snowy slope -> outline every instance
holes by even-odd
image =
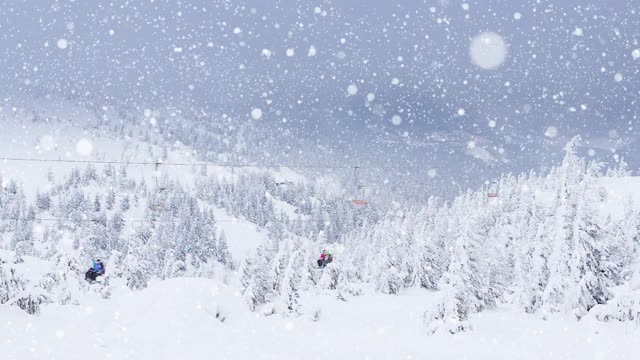
[[[234,258],[239,259],[252,255],[257,247],[258,242],[266,236],[264,232],[256,225],[248,221],[238,219],[230,215],[225,211],[221,209],[215,209],[214,213],[218,222],[218,226],[225,234],[229,242],[229,249]]]
[[[553,356],[563,358],[634,358],[639,355],[634,342],[639,331],[633,323],[599,323],[589,316],[578,322],[562,313],[543,321],[536,315],[523,315],[521,309],[502,307],[477,313],[471,312],[465,321],[473,330],[454,337],[442,332],[429,337],[425,322],[425,311],[437,304],[439,294],[416,288],[400,289],[396,296],[366,292],[345,302],[336,299],[344,295],[341,289],[331,291],[331,275],[348,277],[347,260],[351,254],[343,254],[344,246],[336,246],[337,259],[329,271],[313,273],[318,281],[302,291],[288,293],[300,295],[301,317],[285,312],[264,316],[271,303],[250,312],[246,294],[240,294],[242,272],[213,272],[214,279],[178,278],[161,281],[154,278],[146,289],[131,292],[119,278],[99,291],[75,289],[72,305],[43,305],[38,316],[30,316],[16,307],[0,305],[0,316],[8,321],[0,326],[0,351],[11,359],[62,358],[148,359],[209,358],[214,354],[228,359],[299,358],[368,359],[472,358],[481,359],[510,358],[537,359]],[[124,136],[112,136],[109,131],[33,121],[17,116],[3,121],[15,142],[5,150],[6,155],[58,159],[122,159],[130,161],[153,161],[164,152],[162,147]],[[278,251],[266,254],[265,268],[247,268],[265,272],[267,289],[295,284],[294,277],[285,277],[313,262],[315,254],[301,252],[292,246],[316,250],[318,243],[285,242],[292,239],[279,239]],[[200,206],[214,210],[218,231],[224,231],[237,264],[247,255],[254,255],[257,244],[267,237],[265,230],[239,216],[232,216],[225,210],[199,199]],[[589,202],[597,202],[603,217],[624,215],[628,199],[639,199],[638,178],[599,178],[588,194]],[[7,161],[2,166],[3,184],[14,178],[23,184],[29,196],[37,189],[46,189],[48,168],[21,161]],[[276,182],[308,182],[290,169],[266,170],[253,168],[237,169],[209,166],[206,173],[218,178],[233,179],[241,174],[268,171]],[[161,164],[161,178],[177,179],[189,191],[198,177],[198,168]],[[44,268],[55,271],[51,264],[32,259],[26,263],[14,265],[35,284],[45,275]],[[181,144],[171,144],[166,161],[194,162],[193,150]],[[152,165],[129,166],[128,176],[153,184],[155,177]],[[405,235],[400,227],[398,233],[385,233],[371,258],[384,257],[389,249],[384,242],[402,244],[397,239]],[[533,189],[534,202],[555,206],[553,191]],[[296,216],[296,207],[267,193],[277,211]],[[67,176],[74,164],[56,163],[54,176]],[[360,285],[373,288],[378,275],[372,261],[370,283]],[[285,258],[293,259],[280,274],[277,262]],[[382,280],[390,283],[400,277],[384,271]],[[483,192],[474,194],[481,209],[486,200]],[[488,201],[497,206],[510,199],[498,197]],[[281,301],[285,293],[274,291],[273,302]],[[141,208],[132,208],[131,216],[142,217]],[[71,249],[71,238],[61,242]],[[36,264],[39,269],[30,272],[29,264]],[[6,262],[2,267],[7,270],[15,266]],[[11,252],[4,252],[2,257],[13,258]]]
[[[329,295],[316,295],[305,302],[321,310],[320,320],[316,322],[307,317],[290,319],[275,316],[265,318],[248,311],[234,288],[212,280],[183,278],[157,282],[140,292],[117,290],[109,301],[87,296],[79,306],[47,306],[37,318],[13,308],[0,307],[0,317],[5,320],[0,326],[0,351],[6,359],[133,359],[137,360],[190,359],[334,359],[338,360],[369,359],[530,359],[552,358],[567,359],[635,359],[640,353],[636,343],[640,329],[630,326],[592,322],[566,322],[558,319],[547,321],[506,311],[490,312],[471,319],[476,331],[458,336],[443,335],[425,336],[421,327],[421,310],[432,297],[432,293],[416,290],[396,296],[379,295],[354,298],[347,302],[341,302]]]
[[[55,113],[45,113],[48,120],[32,121],[32,115],[25,111],[2,115],[0,123],[3,132],[10,141],[0,144],[0,160],[2,164],[0,171],[4,184],[10,179],[16,179],[23,185],[26,193],[31,197],[37,188],[46,188],[47,173],[50,169],[54,176],[60,177],[68,174],[72,168],[87,166],[83,161],[110,161],[143,162],[152,164],[127,164],[128,175],[135,179],[143,179],[152,184],[155,178],[155,162],[162,158],[162,148],[156,145],[152,145],[127,136],[118,136],[105,129],[94,128],[90,126],[96,119],[90,114],[83,113],[81,108],[72,108],[66,116]],[[173,144],[164,162],[194,163],[193,151],[187,147]],[[160,176],[165,173],[187,184],[192,183],[193,175],[190,167],[165,165],[160,167]],[[214,171],[221,176],[231,175],[227,169],[216,167]],[[39,162],[21,159],[63,160],[72,162]],[[105,164],[93,163],[98,170],[102,169]],[[17,161],[9,160],[16,157]]]
[[[121,136],[97,125],[98,121],[94,115],[82,107],[42,100],[24,103],[25,108],[5,108],[0,111],[0,126],[7,141],[0,143],[0,178],[4,187],[13,179],[22,187],[29,202],[33,202],[37,191],[48,191],[51,186],[47,176],[52,175],[54,179],[60,180],[68,176],[73,168],[83,169],[92,161],[99,161],[91,164],[100,173],[107,165],[99,162],[110,161],[141,162],[146,164],[126,164],[127,177],[138,181],[143,180],[153,188],[157,179],[177,181],[187,188],[193,186],[197,174],[202,166],[170,165],[174,163],[187,164],[193,163],[207,164],[207,174],[228,182],[242,174],[262,172],[270,172],[279,182],[306,182],[305,178],[287,168],[274,169],[242,168],[234,169],[198,160],[191,148],[180,143],[170,144],[164,160],[157,173],[154,163],[163,156],[163,147],[145,142],[135,137]],[[252,252],[264,235],[256,225],[246,220],[229,215],[224,209],[214,208],[220,229],[225,232],[232,254],[238,260]],[[273,197],[275,209],[294,215],[295,207]],[[127,217],[142,218],[142,208],[133,208]],[[30,161],[25,159],[62,160],[70,162],[52,162]],[[97,191],[109,189],[94,188],[89,190]],[[121,164],[114,164],[117,170]]]

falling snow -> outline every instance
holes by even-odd
[[[54,150],[55,146],[55,141],[53,136],[49,135],[45,135],[40,138],[39,144],[39,148],[44,151],[48,152]]]
[[[316,50],[315,46],[311,45],[308,50],[308,55],[309,57],[313,57],[317,55],[317,48]]]
[[[555,138],[557,135],[558,137],[558,130],[557,128],[553,126],[548,126],[544,134],[545,136],[551,138]]]
[[[93,144],[89,139],[83,138],[79,140],[78,140],[76,144],[76,153],[84,157],[88,157],[92,154],[94,149]]]
[[[269,59],[272,55],[272,51],[268,49],[264,49],[261,51],[261,55],[266,58]]]
[[[492,70],[501,66],[505,61],[507,53],[507,46],[502,37],[496,33],[492,32],[486,32],[480,34],[473,38],[470,48],[470,54],[473,63],[481,68],[488,70]]]
[[[251,111],[251,115],[254,120],[258,120],[262,118],[263,113],[261,109],[259,108],[255,108]]]
[[[21,359],[13,350],[24,344],[28,358],[57,358],[70,349],[106,358],[140,358],[135,341],[154,346],[132,333],[150,334],[125,301],[172,280],[188,282],[205,273],[216,286],[234,292],[228,307],[218,307],[218,298],[194,302],[180,312],[168,343],[201,344],[188,336],[221,338],[220,357],[241,358],[224,336],[242,334],[243,349],[264,357],[281,358],[286,340],[299,350],[289,358],[321,356],[317,349],[329,349],[328,357],[421,359],[426,352],[435,358],[465,358],[475,350],[472,339],[489,339],[494,345],[489,358],[522,358],[522,343],[489,331],[504,311],[465,314],[465,319],[435,315],[436,320],[456,331],[471,323],[469,335],[430,338],[423,323],[432,302],[420,297],[453,293],[462,300],[471,281],[453,276],[454,266],[488,268],[510,256],[488,257],[496,248],[526,254],[513,242],[519,234],[512,223],[524,215],[533,227],[536,215],[544,219],[535,241],[524,242],[532,254],[537,244],[551,245],[553,229],[571,229],[552,207],[562,203],[553,191],[568,182],[546,183],[563,163],[566,143],[579,134],[574,150],[587,168],[590,161],[621,168],[615,177],[583,186],[598,190],[597,196],[575,195],[585,224],[599,232],[606,219],[636,212],[640,199],[615,192],[639,187],[633,181],[640,171],[640,129],[637,112],[640,89],[640,13],[634,0],[603,2],[546,0],[542,1],[286,1],[277,6],[268,2],[232,0],[189,2],[147,0],[112,4],[93,1],[13,2],[0,7],[3,41],[0,111],[5,148],[0,154],[1,211],[17,199],[24,202],[6,216],[63,217],[60,223],[27,219],[0,230],[0,278],[16,261],[4,252],[28,251],[24,265],[37,257],[71,256],[80,270],[96,256],[119,258],[118,271],[150,259],[136,259],[136,241],[158,238],[159,229],[170,234],[176,215],[182,223],[209,210],[218,223],[207,231],[209,238],[183,247],[182,238],[201,233],[195,225],[169,242],[143,250],[156,250],[147,290],[132,290],[124,283],[112,282],[113,296],[86,289],[96,300],[67,308],[85,325],[106,322],[93,337],[83,338],[69,324],[49,321],[67,306],[43,305],[42,315],[13,319],[0,329],[0,354]],[[615,296],[606,304],[585,303],[590,313],[581,321],[536,297],[530,314],[511,325],[541,320],[517,335],[519,339],[537,338],[530,358],[567,357],[638,358],[631,335],[615,321],[601,326],[595,319],[604,306],[638,302],[618,300],[634,270],[630,267],[615,282]],[[287,280],[267,287],[266,303],[250,310],[250,290],[239,289],[242,273],[252,266],[248,256],[277,249],[295,249],[258,260],[270,265],[305,253],[299,264],[269,267]],[[194,269],[205,260],[192,256],[205,244],[217,244],[223,229],[236,258],[230,269]],[[475,240],[430,252],[410,267],[402,262],[413,254],[398,250],[415,238],[412,252],[434,239],[468,239]],[[331,246],[337,256],[334,266],[299,280],[294,270],[315,264],[318,249],[305,247]],[[363,324],[363,337],[380,338],[369,347],[332,341]],[[470,303],[443,303],[441,309],[500,307],[495,298],[471,298]],[[549,256],[556,248],[543,246],[536,262],[550,273],[560,260]],[[351,244],[366,238],[384,252],[354,255]],[[626,223],[602,234],[601,240],[630,236],[634,226]],[[373,263],[354,285],[342,281],[352,272],[360,272],[358,255]],[[516,181],[508,190],[507,175],[539,173],[538,182]],[[375,323],[343,321],[368,317],[345,309],[375,309]],[[309,293],[279,293],[298,281],[314,289]],[[535,290],[513,286],[506,299],[522,299]],[[195,315],[187,325],[208,330],[195,335],[179,327],[193,310]],[[531,210],[503,220],[517,200]],[[500,237],[494,219],[508,222],[509,237]],[[189,206],[175,205],[205,183]],[[436,267],[412,266],[441,257],[447,260]],[[410,312],[399,304],[407,299],[420,299]],[[477,258],[479,248],[490,262],[476,264]],[[477,201],[473,206],[456,208],[457,201]],[[498,243],[478,246],[486,234]],[[254,341],[275,332],[273,343]],[[162,296],[162,304],[176,305],[174,297]],[[156,161],[191,165],[175,169]],[[419,218],[411,228],[400,225],[412,217]],[[444,273],[461,283],[438,281]],[[183,352],[162,352],[167,357],[179,358]],[[68,209],[77,199],[84,211]],[[168,314],[152,307],[161,322]],[[628,242],[626,258],[637,258]],[[143,223],[148,215],[164,224]],[[225,324],[216,318],[219,312],[229,316]],[[455,354],[442,354],[446,342]],[[93,247],[103,237],[112,243]],[[547,276],[529,282],[544,285]],[[592,209],[584,199],[599,200]],[[274,239],[293,240],[284,247]],[[170,212],[154,204],[167,202]],[[388,285],[402,279],[399,290]],[[396,319],[422,319],[409,324]],[[578,342],[563,341],[568,333]],[[568,254],[583,254],[589,246]],[[446,284],[448,292],[434,290]],[[93,326],[80,326],[90,334]]]
[[[65,38],[60,38],[56,43],[58,48],[61,49],[65,49],[67,48],[69,44],[68,40],[64,39]]]

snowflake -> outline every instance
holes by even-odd
[[[65,38],[60,38],[57,42],[57,47],[60,49],[65,49],[67,48],[69,44],[68,40],[64,39]]]

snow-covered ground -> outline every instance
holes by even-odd
[[[320,310],[319,322],[307,317],[289,319],[278,316],[265,317],[249,311],[242,298],[235,288],[210,279],[178,278],[154,283],[140,293],[118,288],[107,301],[91,293],[82,300],[80,305],[45,306],[39,316],[32,316],[14,307],[0,306],[0,352],[6,360],[46,359],[50,360],[101,359],[143,360],[190,359],[448,359],[636,359],[640,353],[637,340],[640,335],[640,328],[633,324],[609,324],[586,320],[578,322],[556,318],[544,321],[536,317],[508,311],[490,311],[472,318],[473,331],[456,335],[438,334],[429,336],[424,333],[422,314],[434,293],[415,289],[397,296],[374,295],[351,298],[348,302],[337,301],[331,293],[315,294],[303,301],[311,308]]]
[[[246,220],[240,220],[232,216],[227,214],[227,212],[221,209],[215,209],[214,213],[216,217],[218,226],[224,232],[228,242],[229,250],[235,259],[240,259],[253,254],[260,240],[266,236],[265,232],[261,232],[258,226]]]

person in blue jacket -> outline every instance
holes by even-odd
[[[85,275],[86,280],[91,282],[95,281],[98,276],[104,275],[105,271],[105,267],[101,260],[97,258],[93,263],[92,267],[89,269]]]

